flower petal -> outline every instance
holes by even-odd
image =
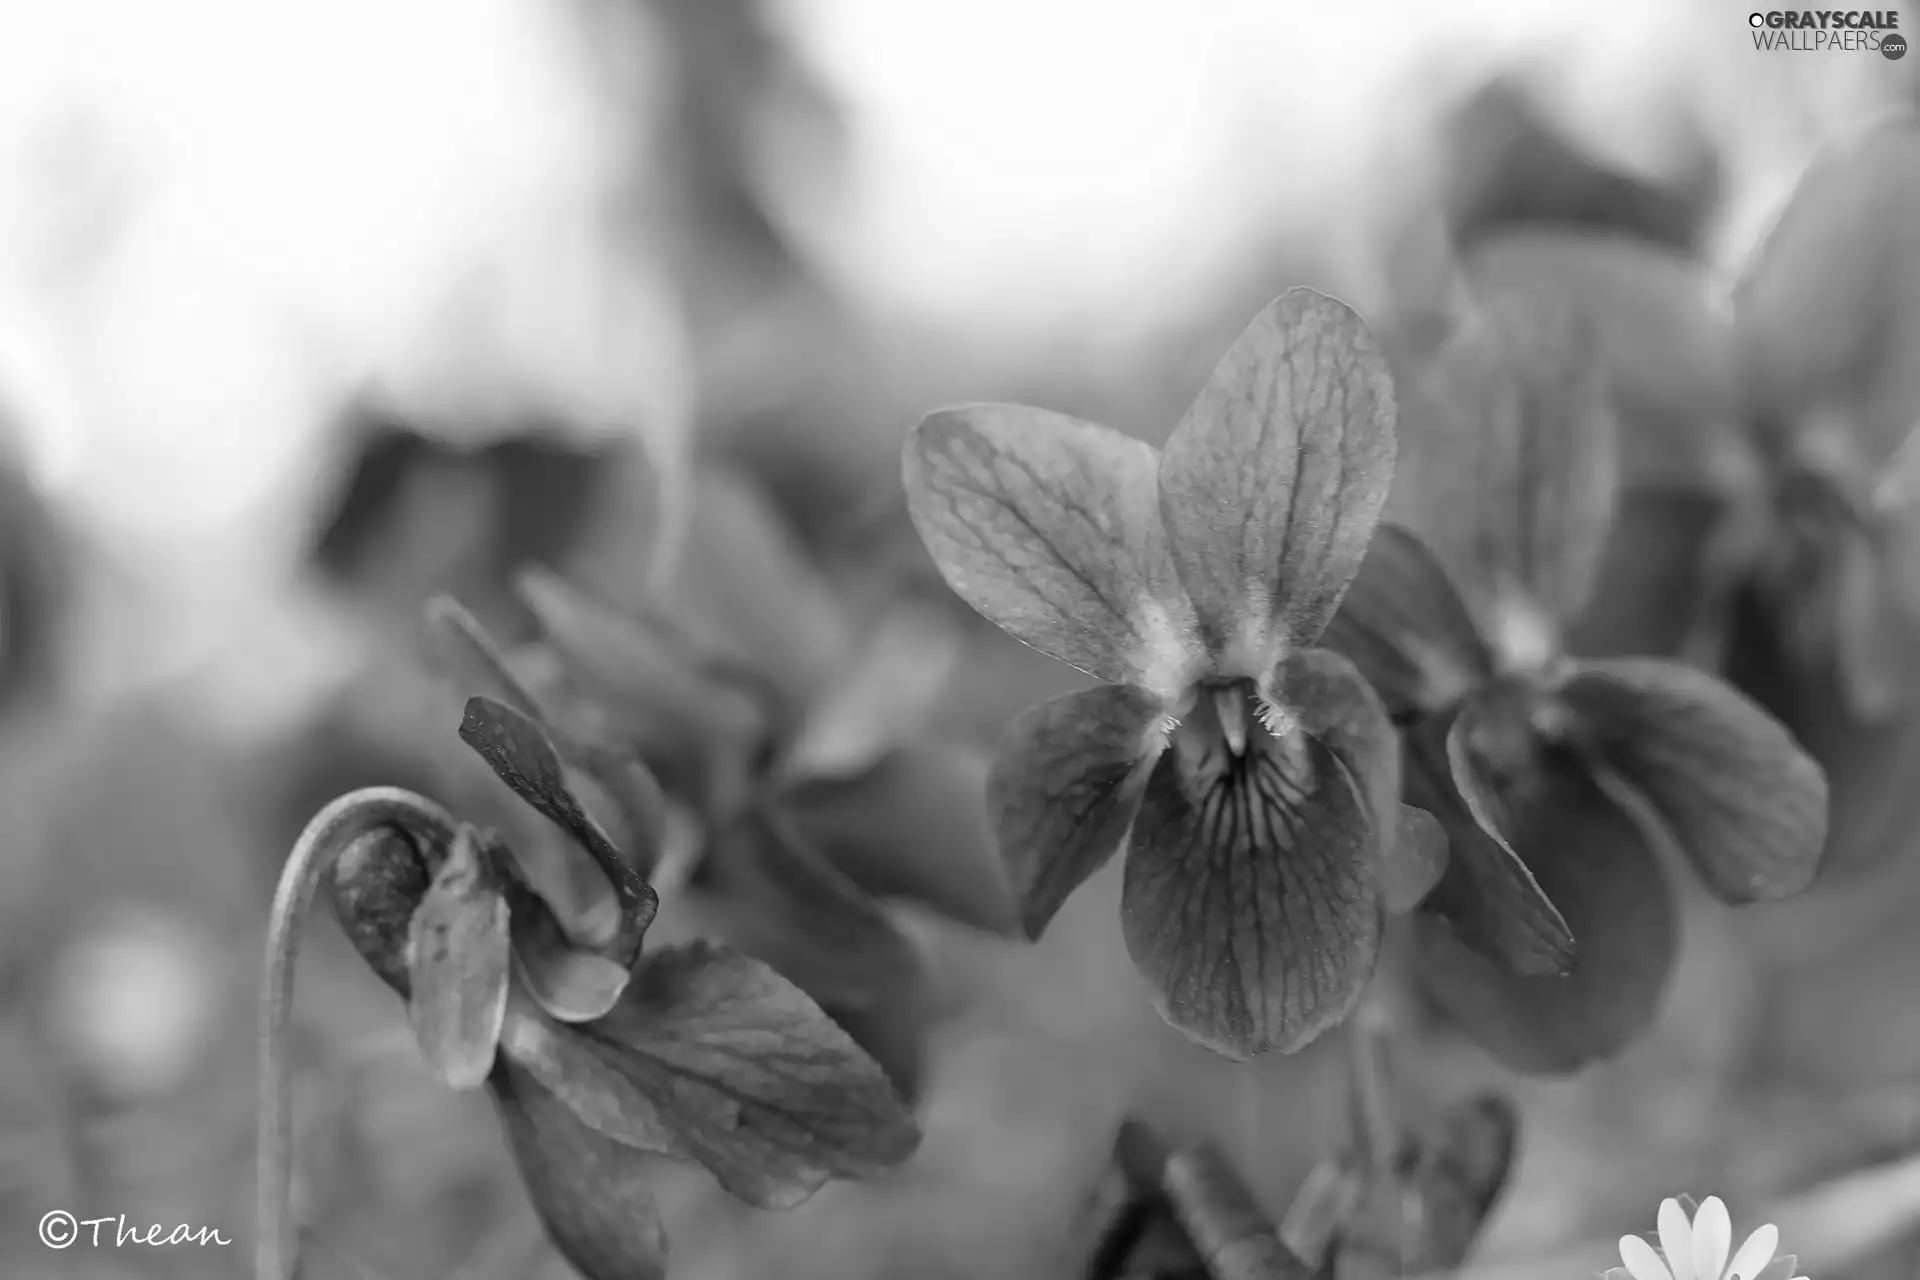
[[[1007,935],[1018,931],[1018,902],[981,799],[988,767],[978,753],[951,745],[918,744],[891,751],[858,777],[811,780],[786,790],[781,805],[802,838],[865,892],[877,898],[911,900],[970,927]]]
[[[1395,456],[1395,397],[1386,363],[1365,323],[1349,306],[1313,289],[1293,288],[1269,305],[1236,339],[1167,443],[1159,467],[1159,501],[1174,562],[1197,611],[1205,641],[1223,675],[1256,678],[1270,670],[1284,645],[1313,643],[1330,620],[1359,566],[1393,482]]]
[[[1493,658],[1456,588],[1435,556],[1414,533],[1396,524],[1382,524],[1376,531],[1352,585],[1320,643],[1347,656],[1371,682],[1392,714],[1435,713],[1455,705],[1465,694],[1493,677]]]
[[[1379,837],[1365,798],[1329,747],[1298,731],[1277,740],[1251,724],[1245,755],[1232,757],[1223,745],[1180,735],[1151,774],[1131,838],[1123,888],[1122,926],[1129,953],[1150,986],[1163,1017],[1196,1042],[1228,1058],[1243,1059],[1268,1050],[1297,1051],[1348,1016],[1372,975],[1383,925],[1376,861]]]
[[[1775,1224],[1764,1224],[1751,1233],[1736,1253],[1728,1267],[1726,1280],[1755,1280],[1764,1267],[1775,1258],[1779,1241],[1779,1233]]]
[[[1029,646],[1111,684],[1139,683],[1167,697],[1185,685],[1199,658],[1192,610],[1168,560],[1157,504],[1158,455],[1149,445],[1115,431],[1054,412],[1012,405],[974,405],[930,414],[910,435],[903,453],[903,478],[913,523],[951,589],[978,612]]]
[[[1672,1275],[1659,1255],[1647,1241],[1637,1235],[1622,1236],[1619,1243],[1622,1259],[1633,1280],[1673,1280]]]
[[[1731,1221],[1724,1202],[1718,1197],[1711,1196],[1702,1202],[1692,1221],[1692,1266],[1696,1280],[1723,1280],[1731,1242]]]
[[[1735,903],[1786,897],[1805,889],[1817,871],[1826,836],[1827,786],[1822,770],[1777,720],[1719,679],[1685,666],[1648,659],[1619,659],[1583,664],[1562,686],[1562,697],[1580,718],[1595,750],[1648,802],[1718,896]]]
[[[1525,977],[1471,949],[1441,920],[1416,916],[1416,973],[1434,999],[1472,1039],[1513,1070],[1544,1075],[1563,1074],[1619,1051],[1651,1022],[1661,1006],[1677,949],[1677,913],[1661,865],[1630,821],[1572,759],[1549,756],[1530,780],[1487,791],[1491,818],[1526,857],[1541,889],[1560,907],[1579,947],[1570,974]]]
[[[1345,766],[1366,802],[1380,842],[1379,876],[1383,902],[1390,913],[1411,911],[1436,886],[1446,866],[1447,849],[1444,834],[1429,814],[1402,805],[1402,743],[1376,691],[1347,659],[1329,649],[1304,649],[1289,655],[1276,670],[1276,695],[1297,717],[1301,728],[1324,743]]]
[[[490,1080],[497,1108],[521,1177],[548,1236],[562,1256],[587,1280],[666,1280],[667,1239],[650,1185],[652,1172],[647,1154],[606,1138],[580,1122],[523,1069],[503,1061]]]
[[[1472,699],[1454,715],[1420,724],[1404,735],[1407,802],[1433,815],[1443,830],[1448,847],[1448,866],[1422,907],[1447,920],[1463,942],[1519,975],[1542,975],[1565,972],[1574,958],[1576,942],[1567,922],[1526,863],[1488,815],[1491,803],[1473,772],[1453,761],[1466,759],[1462,744],[1476,733],[1479,720],[1492,713]]]
[[[1563,298],[1550,301],[1502,289],[1478,297],[1475,313],[1425,370],[1402,380],[1401,466],[1388,517],[1415,530],[1444,564],[1487,633],[1505,597],[1517,593],[1562,625],[1576,616],[1590,595],[1613,516],[1615,491],[1615,425],[1594,332]]]
[[[796,1206],[828,1179],[876,1177],[911,1158],[920,1143],[919,1128],[875,1063],[798,988],[765,965],[711,941],[698,941],[650,953],[616,1013],[592,1029],[653,1100],[678,1153],[707,1167],[729,1192],[756,1206],[775,1208]]]
[[[512,955],[508,904],[496,871],[489,867],[472,828],[462,827],[409,924],[407,966],[411,981],[407,1007],[411,1028],[429,1068],[454,1090],[478,1089],[491,1073],[506,1006]]]
[[[1138,810],[1157,745],[1163,706],[1156,697],[1137,687],[1116,684],[1064,695],[1034,706],[1016,718],[1001,740],[986,781],[987,805],[1001,853],[1019,899],[1021,922],[1029,938],[1037,939],[1069,895],[1119,850]]]
[[[1661,1249],[1674,1280],[1696,1280],[1692,1262],[1693,1252],[1692,1227],[1685,1210],[1677,1199],[1669,1198],[1662,1201],[1657,1220]]]
[[[572,837],[606,876],[620,904],[619,923],[612,939],[591,939],[619,963],[630,963],[658,907],[653,890],[568,789],[562,759],[541,723],[487,697],[472,697],[468,702],[459,735],[516,795]]]

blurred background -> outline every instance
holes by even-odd
[[[504,637],[529,629],[506,583],[523,563],[584,567],[634,587],[687,523],[685,474],[722,468],[746,479],[790,549],[831,571],[850,538],[913,561],[918,549],[895,512],[899,439],[926,410],[960,400],[1023,399],[1163,439],[1231,336],[1281,288],[1312,283],[1375,315],[1445,291],[1449,249],[1518,222],[1602,226],[1687,256],[1711,290],[1734,277],[1821,145],[1920,99],[1920,58],[1756,50],[1743,12],[1712,2],[1374,4],[1350,12],[1279,0],[348,0],[317,8],[201,0],[0,0],[0,1045],[0,1272],[17,1277],[244,1275],[250,1229],[253,998],[267,902],[287,847],[320,804],[361,784],[442,788],[458,716],[422,676],[415,627],[423,599],[450,590]],[[1236,1068],[1185,1044],[1144,1003],[1115,926],[1116,863],[1030,948],[916,919],[943,982],[922,1100],[927,1146],[899,1180],[830,1188],[798,1212],[759,1216],[719,1203],[696,1174],[662,1184],[678,1276],[1064,1276],[1051,1252],[1128,1112],[1223,1141],[1276,1215],[1338,1130],[1338,1049]],[[1525,1104],[1521,1164],[1484,1249],[1495,1260],[1649,1227],[1661,1194],[1726,1195],[1740,1224],[1776,1194],[1905,1150],[1920,1136],[1920,961],[1902,907],[1920,902],[1915,826],[1899,812],[1879,823],[1888,859],[1790,909],[1689,915],[1686,958],[1659,1031],[1624,1057],[1565,1082],[1513,1082],[1467,1051],[1431,1063],[1435,1079],[1496,1081]],[[409,1051],[402,1011],[317,915],[300,988],[301,1200],[319,1235],[316,1276],[557,1276],[482,1103],[440,1091]],[[962,630],[942,730],[979,752],[1011,713],[1072,676],[995,636]],[[31,1226],[49,1208],[220,1227],[232,1249],[46,1251]],[[1920,1255],[1894,1249],[1846,1274],[1911,1277]],[[1669,440],[1656,434],[1629,461],[1659,472]],[[1898,772],[1862,803],[1912,803]]]

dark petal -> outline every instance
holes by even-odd
[[[1423,986],[1463,1032],[1512,1070],[1543,1075],[1561,1075],[1619,1052],[1650,1025],[1660,1010],[1679,943],[1677,913],[1661,865],[1637,828],[1573,759],[1555,756],[1522,785],[1507,788],[1495,801],[1498,822],[1524,850],[1542,889],[1560,906],[1580,948],[1572,972],[1562,976],[1520,976],[1469,948],[1445,922],[1429,916],[1416,919],[1414,971]]]
[[[1564,972],[1573,959],[1577,942],[1562,914],[1493,815],[1497,805],[1465,760],[1464,744],[1484,732],[1482,723],[1500,718],[1499,706],[1471,698],[1454,717],[1423,723],[1407,734],[1407,801],[1433,814],[1445,831],[1449,849],[1447,870],[1423,905],[1426,910],[1449,920],[1461,938],[1520,975]]]
[[[1167,555],[1158,506],[1158,454],[1149,445],[1116,431],[1050,411],[1011,405],[974,405],[931,414],[910,435],[903,454],[903,477],[913,523],[952,590],[978,612],[1021,642],[1106,682],[1141,684],[1166,697],[1183,687],[1201,659],[1193,613]]]
[[[1396,524],[1382,524],[1376,531],[1352,585],[1320,643],[1348,657],[1374,686],[1391,714],[1442,711],[1493,676],[1493,658],[1459,594],[1441,564],[1414,533]]]
[[[1376,870],[1378,838],[1364,797],[1330,748],[1299,732],[1277,740],[1263,733],[1250,736],[1244,756],[1232,757],[1219,745],[1206,755],[1193,740],[1178,740],[1153,771],[1133,828],[1123,886],[1122,921],[1126,944],[1166,1020],[1197,1042],[1227,1058],[1242,1059],[1272,1049],[1295,1052],[1347,1017],[1373,973],[1383,922]]]
[[[454,598],[442,594],[429,600],[423,611],[430,656],[448,679],[456,684],[461,697],[487,696],[529,717],[538,719],[543,715],[540,706],[512,670],[503,651],[474,616]]]
[[[1451,575],[1485,629],[1509,595],[1517,594],[1563,624],[1577,615],[1591,594],[1613,515],[1616,479],[1615,422],[1595,334],[1565,297],[1533,295],[1503,288],[1476,298],[1474,316],[1420,376],[1402,379],[1401,466],[1389,517],[1417,531]]]
[[[1594,656],[1624,654],[1677,656],[1712,644],[1712,639],[1723,625],[1732,577],[1715,556],[1730,531],[1731,510],[1726,499],[1701,489],[1640,487],[1623,491],[1592,599],[1568,634],[1569,651]]]
[[[1392,485],[1395,466],[1395,396],[1384,358],[1366,325],[1348,305],[1310,288],[1293,288],[1269,305],[1236,339],[1167,443],[1159,468],[1160,509],[1181,580],[1194,601],[1207,643],[1225,675],[1258,678],[1271,669],[1286,644],[1311,644],[1326,626],[1357,570]]]
[[[386,985],[405,1000],[411,991],[406,959],[411,918],[431,887],[432,877],[412,838],[396,829],[384,826],[358,836],[338,855],[326,877],[327,896],[337,920],[357,951]]]
[[[1138,809],[1164,716],[1162,703],[1143,689],[1118,684],[1067,694],[1033,706],[1014,720],[1000,742],[986,782],[986,806],[1020,906],[1020,919],[1028,937],[1037,939],[1069,895],[1118,851]]]
[[[762,1208],[786,1208],[801,1203],[830,1178],[873,1178],[907,1161],[919,1147],[920,1131],[879,1067],[801,991],[765,965],[714,942],[700,941],[649,953],[616,1013],[582,1033],[563,1032],[550,1042],[563,1048],[559,1075],[568,1074],[583,1053],[627,1080],[652,1104],[653,1114],[634,1127],[638,1136],[657,1125],[665,1152],[703,1164],[734,1196]]]
[[[712,921],[712,930],[747,954],[774,967],[823,1004],[859,1008],[872,1004],[896,984],[915,981],[922,965],[917,951],[883,905],[853,882],[806,839],[784,813],[759,806],[712,835],[694,884],[698,909]]]
[[[1646,801],[1716,894],[1733,904],[1786,897],[1802,891],[1816,876],[1825,841],[1828,794],[1824,773],[1777,720],[1721,680],[1688,667],[1651,659],[1619,659],[1582,664],[1564,684],[1561,695],[1578,716],[1600,758]]]
[[[619,928],[611,939],[593,939],[617,963],[630,964],[658,907],[655,893],[568,789],[563,762],[542,724],[486,697],[473,697],[468,702],[459,735],[521,799],[567,833],[579,844],[609,880],[620,906]]]
[[[1403,913],[1413,909],[1435,887],[1445,870],[1447,850],[1443,831],[1428,813],[1402,805],[1402,746],[1400,737],[1378,695],[1350,661],[1328,649],[1308,649],[1294,652],[1277,668],[1275,682],[1277,699],[1297,716],[1302,729],[1328,746],[1347,770],[1367,804],[1375,830],[1380,834],[1379,876],[1383,902],[1390,912]]]
[[[407,950],[411,989],[408,1001],[409,1022],[428,1067],[453,1089],[480,1088],[491,1072],[506,1006],[512,954],[508,905],[499,874],[488,866],[475,832],[463,826],[410,923]]]
[[[982,802],[987,766],[974,751],[938,744],[916,744],[888,752],[870,769],[853,778],[812,780],[787,789],[781,805],[801,837],[866,893],[881,899],[901,899],[919,903],[959,923],[1005,935],[1018,930],[1017,901]]]
[[[528,1073],[509,1062],[501,1062],[490,1081],[497,1108],[522,1179],[550,1240],[566,1260],[587,1280],[666,1280],[667,1239],[650,1185],[650,1156],[602,1136],[582,1123]]]

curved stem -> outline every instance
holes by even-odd
[[[293,1140],[286,1043],[300,928],[324,875],[342,853],[359,840],[395,828],[429,848],[445,848],[456,830],[452,817],[430,801],[397,787],[365,788],[337,798],[316,814],[299,837],[283,869],[271,909],[259,1009],[258,1058],[256,1280],[288,1280],[293,1262],[289,1224]]]

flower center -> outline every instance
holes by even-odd
[[[1493,600],[1488,638],[1499,670],[1503,675],[1534,675],[1545,671],[1561,655],[1557,627],[1543,610],[1523,593],[1516,590],[1505,590]]]
[[[1175,734],[1175,741],[1186,753],[1207,756],[1223,751],[1236,760],[1251,750],[1266,750],[1273,740],[1287,737],[1290,720],[1284,710],[1264,697],[1253,679],[1237,678],[1205,681],[1196,686]]]

